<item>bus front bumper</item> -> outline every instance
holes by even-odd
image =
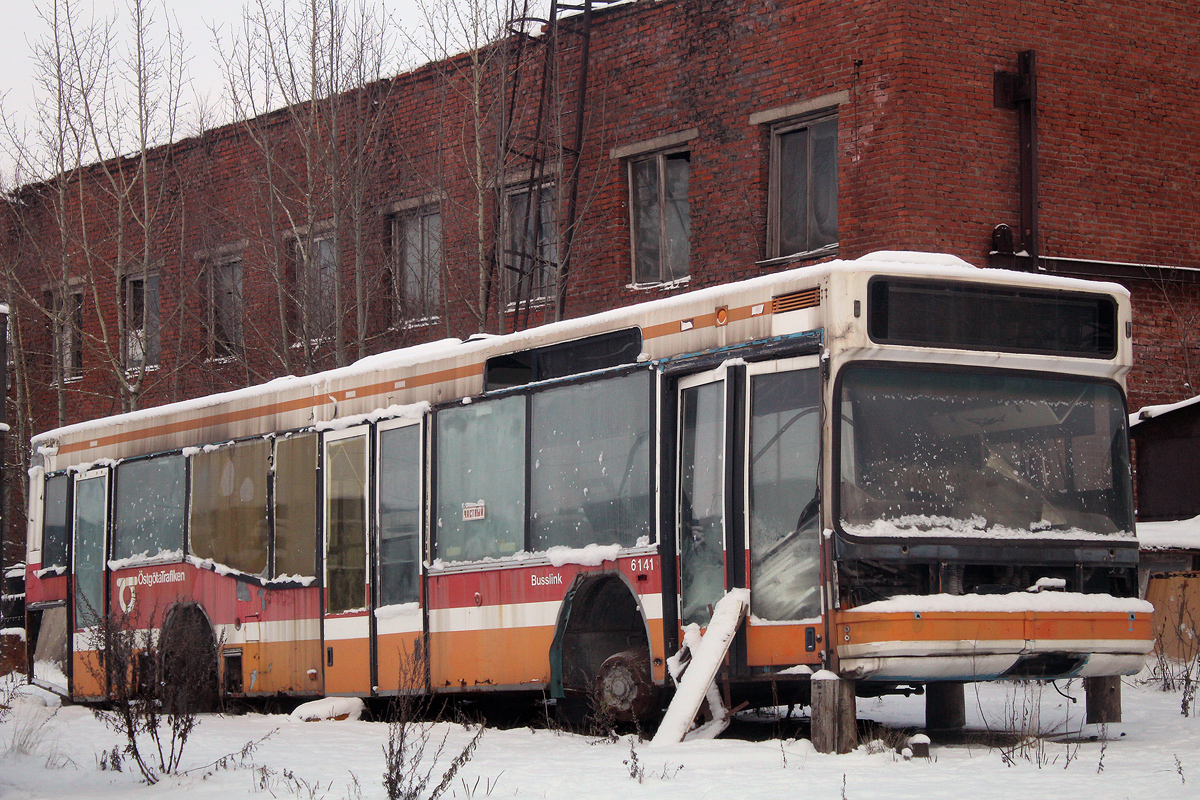
[[[902,611],[890,600],[836,613],[834,632],[840,676],[853,680],[912,682],[938,681],[974,681],[1008,678],[1049,679],[1137,674],[1153,647],[1152,607],[1142,600],[1106,598],[1090,607],[1087,599],[1095,596],[1059,594],[1058,598],[1039,595],[1019,596],[1002,604],[1010,607],[986,608],[986,601],[968,600],[955,603],[944,600],[947,596],[900,598]]]

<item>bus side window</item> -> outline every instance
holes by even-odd
[[[531,550],[545,550],[552,546],[583,547],[591,543],[634,546],[640,538],[650,536],[650,372],[642,371],[630,375],[552,388],[532,395]]]
[[[122,462],[117,468],[114,508],[114,533],[113,554],[115,559],[182,556],[185,534],[186,461],[183,454]]]
[[[442,409],[437,415],[436,518],[434,531],[437,558],[456,561],[508,556],[524,548],[525,494],[525,399],[522,395]]]
[[[312,433],[294,435],[276,440],[274,470],[274,577],[310,577],[316,575],[317,511],[317,435]]]
[[[421,507],[421,425],[408,425],[379,431],[379,489],[379,605],[387,605],[418,601],[419,549],[419,526]]]
[[[269,440],[259,439],[192,455],[190,521],[190,552],[200,558],[206,558],[251,575],[267,576],[269,541],[267,526],[267,482],[271,444]]]

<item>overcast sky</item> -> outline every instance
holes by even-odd
[[[5,113],[19,125],[32,125],[35,98],[35,65],[33,55],[33,43],[48,33],[48,26],[39,18],[38,9],[47,6],[46,0],[2,0],[3,14],[0,18],[0,87]],[[186,39],[193,85],[185,100],[192,106],[195,95],[207,96],[215,103],[221,95],[222,81],[218,55],[210,28],[214,24],[227,28],[240,19],[244,0],[167,0],[167,9],[176,19]],[[123,0],[82,0],[81,7],[95,7],[98,17],[116,13],[126,14],[127,4]],[[4,182],[9,180],[9,156],[5,153]],[[126,16],[118,26],[122,31],[128,27]],[[155,17],[162,17],[162,7],[155,7]]]

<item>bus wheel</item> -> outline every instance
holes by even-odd
[[[168,613],[161,630],[159,648],[162,701],[165,709],[174,713],[197,713],[216,710],[218,697],[216,640],[207,616],[197,603],[175,605]]]
[[[594,682],[593,700],[600,716],[624,722],[631,722],[645,718],[657,705],[657,688],[652,680],[649,652],[644,649],[631,649],[611,655],[601,664]]]

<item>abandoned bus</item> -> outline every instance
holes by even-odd
[[[867,694],[934,682],[1130,674],[1140,669],[1153,639],[1146,605],[1135,599],[1137,559],[1123,383],[1132,355],[1128,293],[1114,285],[975,268],[953,257],[881,252],[861,259],[810,266],[507,335],[443,341],[368,357],[349,367],[63,427],[35,437],[29,508],[27,622],[32,681],[83,701],[105,697],[96,633],[106,619],[147,633],[162,653],[186,643],[212,662],[213,689],[229,697],[513,693],[597,702],[625,717],[652,714],[685,625],[707,626],[714,605],[731,588],[749,589],[749,612],[733,638],[722,673],[733,699],[805,698],[813,670],[832,669]]]

